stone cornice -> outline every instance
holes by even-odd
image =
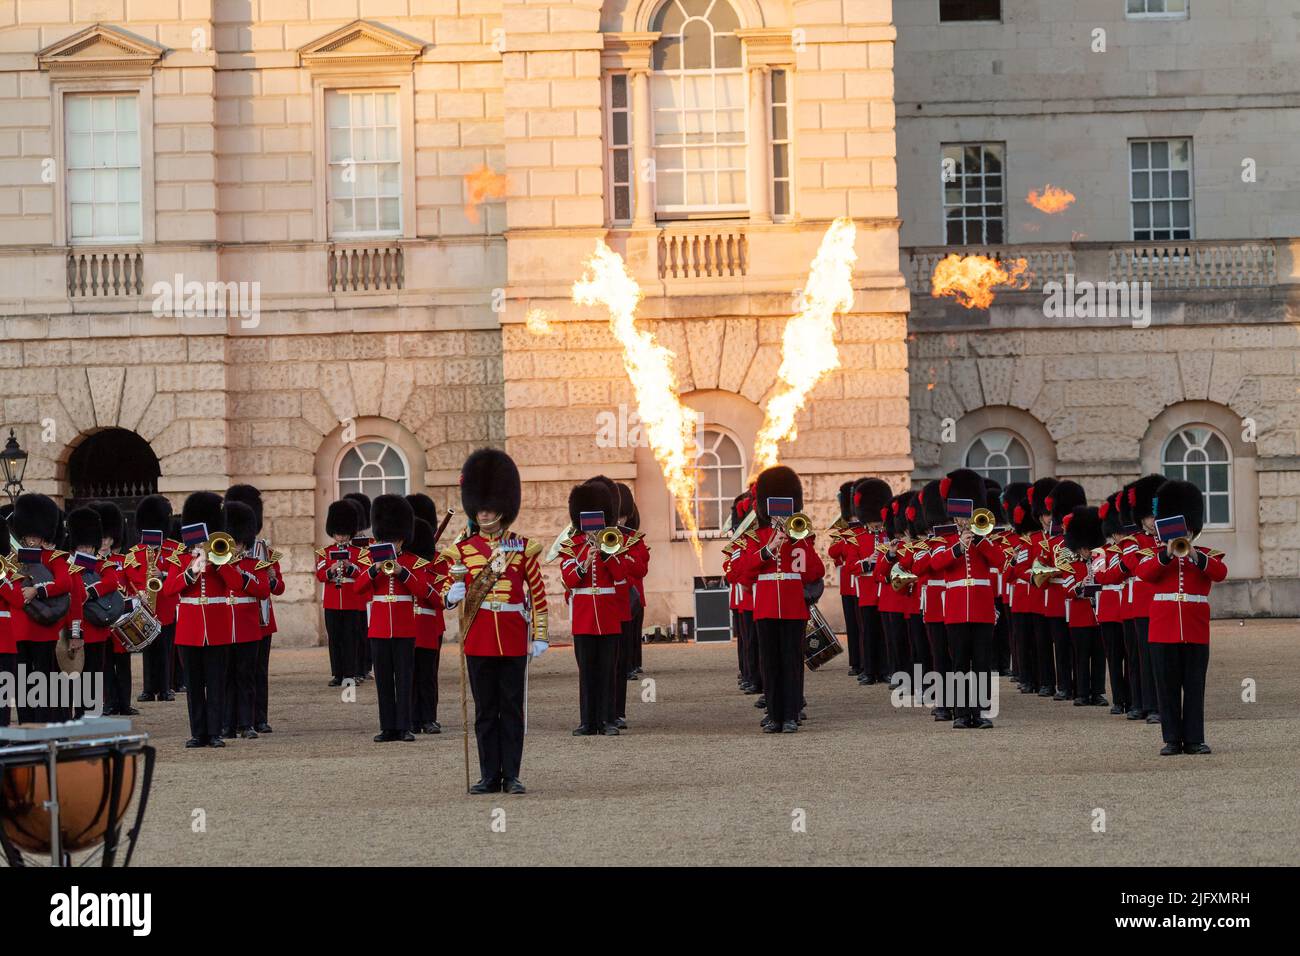
[[[372,21],[357,20],[298,49],[299,63],[311,70],[321,72],[335,70],[375,69],[409,70],[423,52],[424,44],[415,39]]]
[[[133,76],[148,75],[167,52],[165,47],[110,25],[99,23],[48,46],[37,53],[36,57],[39,69],[58,75],[87,76]]]

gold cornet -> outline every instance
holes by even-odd
[[[624,536],[618,528],[613,526],[604,528],[599,534],[598,538],[600,551],[607,555],[613,555],[622,550],[624,543]]]
[[[811,519],[804,513],[800,512],[794,514],[784,521],[785,534],[792,540],[800,540],[812,534],[812,528]]]
[[[1190,539],[1186,537],[1180,537],[1172,540],[1169,544],[1170,551],[1173,556],[1182,558],[1188,556],[1193,549],[1192,543]]]
[[[380,570],[381,572],[390,576],[396,574],[399,565],[395,559],[387,559],[380,564]]]
[[[217,532],[209,536],[202,546],[207,554],[207,560],[214,565],[220,566],[230,562],[235,556],[236,543],[232,536],[224,532]]]
[[[972,515],[969,527],[972,534],[983,537],[993,532],[996,520],[994,515],[990,510],[981,508],[974,511]]]

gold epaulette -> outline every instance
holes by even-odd
[[[362,565],[368,566],[373,563],[369,555],[369,546],[361,551],[357,558],[357,562]]]
[[[412,569],[417,569],[421,568],[430,564],[429,561],[421,557],[417,557],[415,561],[412,566]]]
[[[51,549],[51,559],[56,558],[68,556],[68,552],[63,551],[56,549]]]
[[[559,548],[559,554],[569,558],[574,558],[576,557],[571,548],[571,543],[567,542]]]
[[[536,539],[525,539],[524,557],[534,557],[543,551],[540,541]]]
[[[138,567],[139,564],[135,557],[134,553],[135,549],[133,548],[125,557],[123,563],[123,568],[131,568]]]
[[[326,558],[330,547],[326,546],[318,549],[314,552],[317,557]]]
[[[283,552],[276,551],[272,549],[267,560],[271,563],[278,563],[284,556]]]
[[[457,544],[454,543],[439,552],[440,556],[454,564],[461,562],[461,555]]]
[[[72,562],[68,562],[68,570],[69,574],[80,574],[84,572],[85,568]]]
[[[1227,552],[1208,548],[1204,549],[1210,559],[1224,556]]]
[[[170,555],[166,557],[171,563],[179,567],[182,563],[179,557],[180,552],[175,552]]]
[[[254,570],[261,570],[272,566],[272,562],[265,560],[258,560],[255,565]]]
[[[632,546],[645,537],[645,532],[638,530],[636,530],[629,533],[625,540],[625,549]]]

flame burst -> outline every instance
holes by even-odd
[[[1047,184],[1041,193],[1037,190],[1030,189],[1025,201],[1039,211],[1049,214],[1056,214],[1064,211],[1076,201],[1075,195],[1069,191]]]
[[[795,416],[803,407],[810,392],[825,375],[840,366],[839,353],[834,341],[836,313],[848,310],[853,304],[852,272],[857,256],[854,248],[856,229],[852,219],[839,218],[830,225],[811,265],[807,282],[801,295],[799,311],[786,325],[783,337],[782,360],[778,373],[780,388],[767,404],[765,419],[756,439],[754,462],[755,473],[777,463],[779,442],[796,440]]]
[[[950,253],[936,265],[932,277],[932,297],[953,296],[964,308],[990,308],[995,296],[994,287],[1009,286],[1019,289],[1028,288],[1031,276],[1027,274],[1028,262],[1023,258],[1009,261],[1009,269],[999,260],[979,255],[965,256]]]
[[[537,336],[545,336],[551,334],[553,330],[551,323],[553,315],[545,309],[533,308],[528,311],[525,318],[525,324],[528,332]]]
[[[467,193],[467,200],[464,208],[467,219],[476,224],[479,220],[478,206],[488,199],[502,198],[506,192],[506,176],[495,172],[486,165],[480,165],[463,177]]]
[[[695,550],[697,561],[702,562],[702,551],[692,506],[695,491],[694,450],[695,416],[678,398],[672,351],[657,343],[652,333],[636,327],[635,312],[641,298],[641,290],[626,268],[622,258],[599,239],[595,251],[585,262],[583,276],[572,286],[572,300],[579,305],[604,304],[609,311],[611,329],[622,346],[623,363],[633,386],[639,415],[650,445]]]

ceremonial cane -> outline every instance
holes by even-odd
[[[466,794],[470,792],[470,780],[468,734],[467,681],[466,642],[469,621],[462,616],[461,631],[459,636],[460,652],[460,684],[462,727],[465,782]],[[458,563],[449,570],[454,581],[458,583],[462,582],[468,573],[468,567]]]

